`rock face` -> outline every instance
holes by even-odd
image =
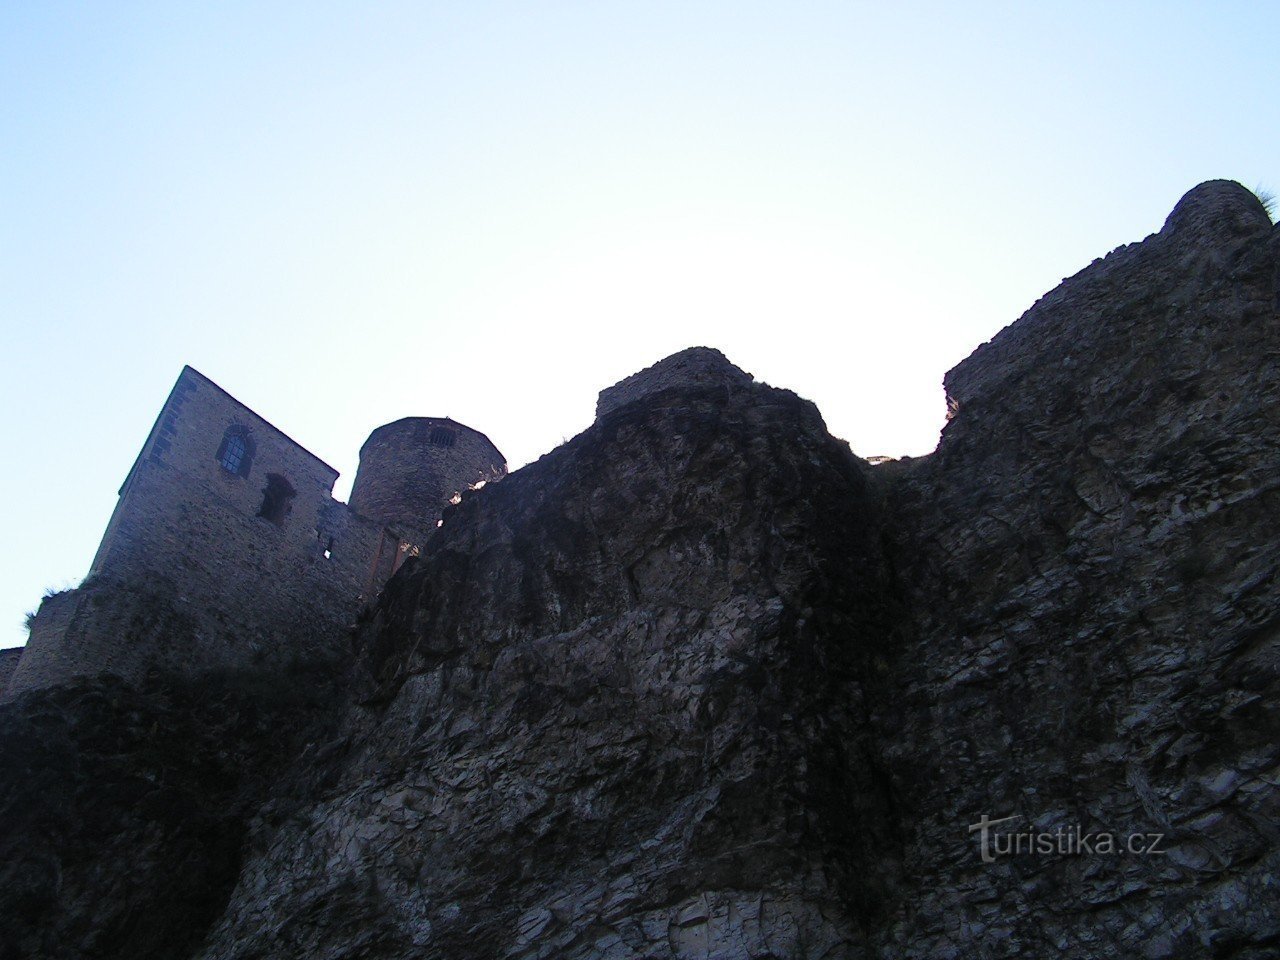
[[[1280,235],[1251,193],[1217,181],[1188,193],[1159,234],[1114,253],[1067,281],[946,377],[953,415],[935,455],[870,467],[832,438],[809,402],[757,382],[705,347],[683,352],[604,392],[591,429],[498,485],[464,495],[418,559],[407,562],[360,624],[350,671],[313,676],[317,695],[297,701],[297,678],[239,678],[212,698],[92,684],[30,694],[0,708],[0,908],[23,921],[4,933],[6,956],[266,958],[828,958],[1273,956],[1280,947],[1280,727],[1276,714],[1280,546]],[[993,819],[987,848],[969,825]],[[1128,851],[1130,836],[1162,852]]]
[[[876,877],[891,823],[885,781],[866,733],[864,675],[888,643],[897,619],[869,489],[848,447],[830,438],[812,404],[742,377],[736,394],[701,384],[659,391],[610,412],[585,434],[451,512],[423,560],[389,590],[361,636],[360,704],[351,715],[335,789],[280,828],[258,828],[261,846],[203,956],[667,957],[847,955],[886,908]]]
[[[222,908],[240,873],[248,818],[270,798],[287,803],[288,791],[278,780],[279,768],[303,751],[306,739],[332,727],[336,709],[334,677],[304,664],[285,674],[220,673],[157,685],[142,693],[115,679],[80,680],[48,691],[30,693],[0,708],[0,894],[5,920],[0,933],[0,959],[110,957],[159,960],[191,956]],[[293,783],[304,790],[309,782],[300,777]]]
[[[894,661],[901,692],[879,712],[913,886],[886,935],[886,957],[969,956],[979,942],[988,956],[1174,957],[1274,955],[1280,937],[1277,766],[1280,756],[1276,703],[1280,630],[1280,323],[1277,281],[1280,239],[1254,195],[1235,184],[1213,181],[1186,195],[1157,236],[1115,252],[1067,281],[946,377],[953,415],[937,452],[887,481],[894,554],[914,629]],[[1151,856],[1023,856],[982,864],[964,827],[983,816],[1020,816],[1016,829],[1161,833],[1166,854]]]

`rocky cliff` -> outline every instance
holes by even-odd
[[[283,825],[260,824],[259,844],[205,957],[388,955],[447,957],[701,955],[709,948],[744,956],[845,950],[886,907],[875,867],[891,836],[888,788],[867,731],[863,675],[889,642],[897,619],[870,490],[848,448],[828,436],[814,406],[792,394],[748,383],[736,389],[693,387],[665,390],[609,413],[585,434],[453,511],[424,559],[387,593],[360,638],[359,697],[340,748],[336,785]]]
[[[1277,280],[1280,237],[1256,197],[1234,183],[1211,182],[1189,192],[1157,235],[1117,251],[1068,280],[947,376],[953,416],[934,456],[900,467],[886,485],[895,560],[913,627],[897,658],[898,696],[879,715],[903,827],[911,835],[904,858],[914,883],[885,935],[887,956],[966,956],[980,943],[989,956],[1171,957],[1182,956],[1262,957],[1280,950],[1277,764],[1280,757],[1276,704],[1280,602],[1280,322]],[[983,816],[1019,816],[1018,830],[1162,834],[1164,855],[1023,856],[982,864],[963,826]]]
[[[198,682],[139,691],[105,680],[25,696],[0,710],[0,901],[11,918],[0,956],[268,958],[584,958],[1267,957],[1280,952],[1280,731],[1276,711],[1280,544],[1280,235],[1255,197],[1235,184],[1214,181],[1188,193],[1158,235],[1117,251],[1070,279],[946,377],[953,416],[933,456],[871,467],[830,436],[812,403],[754,381],[712,350],[686,351],[606,392],[593,427],[531,466],[462,499],[420,557],[399,572],[357,630],[350,665],[306,674],[222,677],[201,697]]]

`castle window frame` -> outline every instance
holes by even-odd
[[[456,444],[457,436],[456,432],[444,426],[433,426],[428,435],[428,443],[432,445],[447,448],[451,448]]]
[[[223,470],[235,476],[248,477],[256,449],[256,445],[247,428],[238,424],[232,424],[225,432],[215,455],[215,459]]]

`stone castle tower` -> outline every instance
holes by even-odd
[[[504,477],[506,469],[504,456],[484,434],[449,419],[410,417],[376,428],[360,450],[360,463],[352,489],[350,508],[366,518],[426,535],[439,522],[441,510],[462,490]]]
[[[332,499],[338,472],[194,369],[185,367],[178,378],[129,473],[86,580],[80,587],[46,598],[32,623],[30,638],[4,692],[6,696],[84,676],[112,673],[136,683],[152,672],[183,673],[287,663],[295,658],[340,656],[347,626],[407,557],[416,554],[461,492],[506,475],[505,458],[484,434],[448,419],[409,417],[376,429],[362,448],[350,505]]]

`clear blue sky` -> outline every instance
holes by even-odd
[[[1232,3],[402,3],[25,3],[0,5],[0,390],[7,544],[0,565],[0,647],[25,642],[21,621],[46,588],[74,584],[86,571],[124,475],[181,365],[189,362],[342,471],[338,494],[346,497],[360,444],[373,426],[406,415],[448,415],[486,431],[518,466],[588,426],[598,389],[688,344],[715,345],[759,378],[810,396],[860,455],[926,453],[943,422],[942,374],[1065,277],[1117,246],[1154,232],[1182,193],[1205,178],[1280,187],[1279,5]]]

